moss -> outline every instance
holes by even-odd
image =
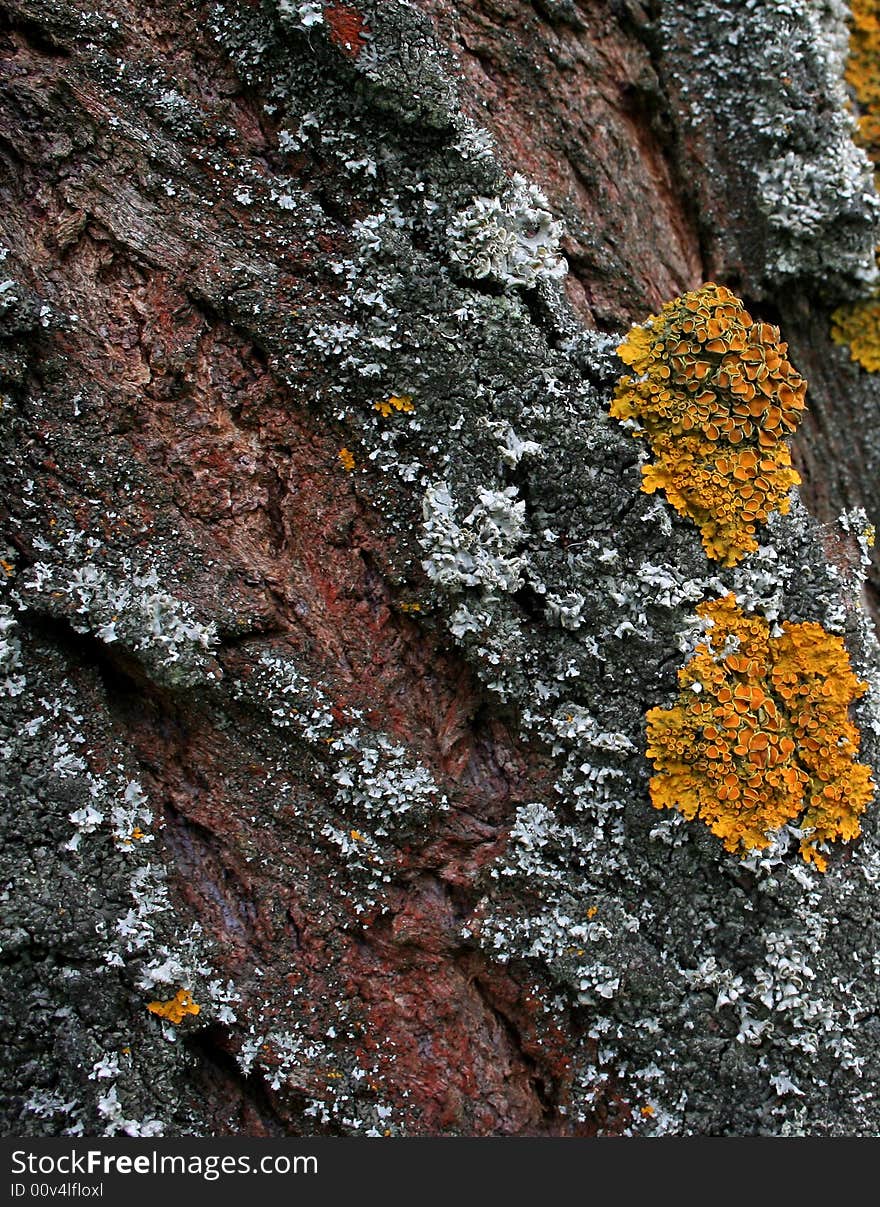
[[[652,708],[648,713],[648,755],[657,770],[649,786],[655,808],[675,808],[690,820],[700,817],[729,851],[745,854],[771,846],[773,832],[792,822],[802,831],[800,850],[804,859],[826,870],[825,844],[839,840],[849,842],[860,834],[859,817],[875,793],[869,767],[855,762],[861,736],[846,715],[849,704],[868,690],[852,673],[844,643],[815,623],[784,623],[778,636],[773,636],[764,618],[742,614],[733,595],[698,606],[697,613],[711,625],[707,639],[678,675],[681,691],[677,705],[670,709]]]
[[[611,416],[639,424],[634,434],[647,439],[656,460],[643,468],[642,489],[649,494],[661,489],[677,512],[697,522],[707,555],[725,565],[735,565],[745,553],[756,549],[755,526],[766,521],[771,511],[788,512],[790,488],[800,482],[783,439],[795,430],[804,406],[805,383],[786,358],[787,344],[780,342],[778,328],[752,319],[738,298],[724,287],[709,283],[666,304],[658,314],[632,329],[618,349],[618,355],[636,374],[620,378],[611,407]]]

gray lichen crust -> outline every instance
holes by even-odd
[[[880,205],[873,184],[873,169],[864,151],[853,143],[854,120],[849,110],[843,76],[848,36],[848,6],[841,0],[747,0],[704,0],[687,4],[662,3],[657,37],[667,86],[679,105],[683,151],[695,190],[705,196],[716,190],[728,196],[731,211],[723,216],[706,207],[703,217],[705,239],[721,273],[738,273],[752,294],[777,291],[785,280],[796,280],[829,297],[859,296],[877,282],[874,252],[880,233]],[[720,190],[708,178],[720,174],[726,179]]]

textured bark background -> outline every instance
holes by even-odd
[[[14,0],[0,7],[2,495],[3,913],[3,1129],[12,1134],[876,1134],[880,1047],[877,806],[823,877],[785,846],[743,863],[702,828],[650,808],[643,713],[675,698],[676,671],[693,645],[695,603],[731,589],[768,619],[815,620],[846,637],[856,669],[873,687],[856,709],[868,762],[878,754],[876,575],[860,533],[878,510],[877,384],[828,339],[830,309],[874,288],[879,206],[845,106],[846,7],[840,4],[564,0],[335,4],[231,0],[224,3]],[[761,549],[733,572],[708,565],[692,526],[639,490],[638,448],[607,414],[619,334],[668,299],[710,278],[727,283],[780,328],[808,385],[809,415],[793,445],[804,483],[791,515],[769,525]],[[183,988],[200,1007],[176,1024],[146,1009]],[[554,244],[559,253],[529,253],[536,227]]]

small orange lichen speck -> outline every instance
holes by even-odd
[[[124,846],[130,846],[134,842],[142,841],[146,835],[138,826],[135,826],[131,833],[126,836],[115,836],[117,841]]]
[[[773,637],[764,618],[742,614],[732,595],[699,605],[696,613],[711,625],[706,639],[678,675],[681,691],[676,707],[652,709],[647,713],[647,754],[656,769],[649,786],[654,807],[677,809],[689,820],[699,817],[723,842],[726,850],[743,854],[769,847],[773,833],[788,822],[801,829],[800,853],[824,872],[827,860],[818,848],[837,840],[848,842],[860,834],[859,818],[875,792],[869,767],[856,762],[860,733],[847,717],[848,706],[868,688],[853,675],[844,643],[815,623],[783,623],[781,635]]]
[[[414,411],[414,406],[411,396],[407,395],[392,395],[387,400],[374,402],[374,409],[380,413],[383,417],[388,418],[393,412],[408,413]]]
[[[339,451],[338,456],[339,460],[346,472],[351,472],[355,467],[355,459],[352,453],[347,448],[343,448]]]
[[[165,1001],[155,1001],[148,1003],[147,1009],[151,1012],[178,1026],[186,1015],[199,1015],[200,1007],[195,1003],[189,990],[180,989],[172,999]]]
[[[663,491],[672,507],[698,524],[707,555],[729,566],[757,547],[754,532],[773,510],[788,512],[790,488],[800,482],[784,440],[795,430],[804,407],[805,383],[786,358],[787,347],[775,326],[753,320],[734,293],[711,282],[666,304],[659,313],[631,330],[617,352],[634,373],[619,380],[610,412],[616,419],[636,421],[635,435],[646,438],[656,460],[642,469],[644,492]]]

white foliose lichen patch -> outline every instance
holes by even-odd
[[[448,802],[425,765],[413,762],[406,749],[383,734],[369,734],[354,728],[347,729],[330,743],[330,747],[339,760],[339,765],[332,778],[338,789],[335,800],[344,816],[351,819],[365,818],[377,836],[385,837],[399,825],[403,817],[424,823],[434,812],[447,810]]]
[[[768,269],[783,276],[793,276],[802,273],[805,248],[813,249],[843,215],[865,211],[872,213],[880,208],[880,202],[873,188],[873,169],[864,151],[851,141],[852,129],[847,116],[841,111],[836,138],[820,157],[790,151],[772,160],[757,172],[760,202],[770,225],[777,233],[779,244],[774,256],[768,260]],[[868,286],[877,279],[871,263],[853,265],[858,275]]]
[[[450,260],[464,276],[476,280],[489,280],[506,288],[534,288],[542,281],[559,281],[566,273],[568,267],[559,246],[563,226],[553,217],[546,197],[535,184],[516,173],[505,196],[479,197],[457,214],[447,228]]]
[[[323,4],[312,2],[312,0],[277,0],[278,11],[283,21],[293,28],[306,31],[317,25],[324,25]]]
[[[127,555],[101,565],[102,548],[100,541],[74,528],[54,544],[41,540],[39,550],[50,557],[32,564],[21,582],[25,603],[65,615],[76,633],[91,634],[106,645],[120,644],[170,680],[181,685],[215,677],[216,671],[209,653],[217,638],[216,623],[199,621],[191,605],[167,589],[156,566],[137,567]]]
[[[14,612],[7,604],[0,604],[0,695],[11,697],[19,696],[24,689],[26,682],[24,675],[20,673],[21,663],[21,646],[16,632],[18,625]]]
[[[290,1090],[305,1097],[304,1115],[325,1125],[332,1123],[367,1137],[388,1136],[399,1132],[400,1108],[389,1105],[376,1094],[377,1084],[383,1075],[381,1063],[370,1050],[362,1049],[353,1061],[347,1049],[336,1050],[332,1042],[341,1039],[356,1041],[362,1037],[349,1018],[348,1003],[343,999],[338,1002],[338,1020],[324,1036],[318,1037],[297,1017],[291,1017],[284,1027],[259,1020],[250,1023],[244,1032],[236,1058],[244,1077],[258,1071],[272,1090]],[[294,987],[294,998],[302,995],[302,987]]]
[[[519,499],[516,487],[507,487],[502,490],[478,489],[476,501],[468,513],[460,519],[458,509],[446,482],[436,482],[427,487],[422,503],[424,519],[422,545],[428,555],[423,564],[430,579],[447,590],[458,591],[473,587],[480,589],[484,597],[517,591],[523,585],[523,569],[527,559],[523,552],[525,503]]]
[[[374,890],[392,881],[388,868],[393,862],[394,844],[416,827],[424,827],[449,807],[447,798],[428,768],[388,734],[367,728],[361,711],[333,709],[323,688],[303,673],[290,655],[262,650],[250,675],[231,684],[237,698],[254,702],[267,711],[273,726],[291,731],[304,742],[316,764],[316,775],[334,788],[325,811],[309,811],[301,815],[302,822],[313,829],[315,835],[340,849],[350,870],[363,871]],[[358,903],[361,913],[368,896]]]
[[[876,530],[863,507],[855,507],[843,511],[838,518],[838,522],[842,530],[856,540],[860,553],[860,566],[866,570],[871,564],[871,551],[876,541]]]

